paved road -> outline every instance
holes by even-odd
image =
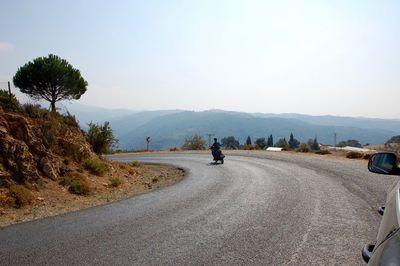
[[[228,156],[225,165],[210,165],[210,156],[194,154],[156,155],[147,156],[123,155],[112,157],[122,161],[136,160],[176,164],[188,169],[188,176],[177,184],[154,192],[111,204],[55,217],[8,227],[0,229],[0,265],[78,265],[85,264],[108,265],[239,265],[243,264],[262,265],[331,265],[335,264],[350,265],[361,265],[360,252],[361,247],[374,239],[379,221],[375,208],[384,201],[386,188],[394,181],[393,177],[373,175],[367,172],[365,163],[346,160],[324,159],[312,156],[303,157],[281,154],[277,155],[262,153],[256,157]]]

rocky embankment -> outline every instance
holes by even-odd
[[[6,112],[0,109],[0,178],[2,186],[7,186],[17,182],[37,183],[38,179],[47,178],[52,180],[56,180],[61,176],[65,175],[76,168],[78,164],[85,160],[97,157],[91,150],[90,145],[86,142],[83,134],[73,117],[56,115],[58,117],[52,117],[48,112],[45,118],[34,118],[21,114]]]
[[[172,183],[182,178],[184,174],[182,170],[169,166],[143,165],[137,162],[121,163],[108,161],[93,152],[90,144],[86,141],[85,133],[81,130],[74,116],[51,113],[35,105],[16,105],[10,110],[1,107],[0,100],[0,226],[49,216],[96,205],[118,199],[143,193]]]

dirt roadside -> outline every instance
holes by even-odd
[[[89,195],[83,196],[70,193],[67,187],[60,186],[59,182],[47,180],[38,187],[32,189],[34,197],[34,202],[30,205],[19,208],[15,208],[8,206],[0,206],[0,227],[18,223],[25,222],[87,208],[108,203],[114,201],[127,198],[145,193],[173,184],[183,179],[185,174],[184,170],[173,166],[152,164],[138,164],[134,166],[116,162],[111,162],[112,167],[109,174],[102,176],[91,175],[87,177],[90,182],[90,191]],[[118,177],[121,183],[116,186],[112,185],[111,177]]]

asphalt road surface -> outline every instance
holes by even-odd
[[[380,219],[375,209],[386,199],[386,189],[396,180],[392,177],[372,174],[367,171],[365,162],[340,159],[330,159],[314,156],[298,156],[283,154],[260,153],[254,157],[228,155],[224,165],[212,165],[210,156],[202,154],[119,155],[111,158],[123,161],[138,161],[168,163],[183,167],[188,171],[187,177],[177,184],[146,194],[110,204],[41,220],[11,226],[0,229],[0,265],[7,265],[240,265],[362,265],[360,251],[363,245],[374,240]]]

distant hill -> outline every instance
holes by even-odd
[[[232,135],[239,139],[242,144],[249,134],[254,141],[258,137],[266,137],[271,134],[273,135],[275,140],[284,137],[287,139],[292,131],[297,139],[304,142],[316,135],[320,143],[333,144],[334,133],[337,133],[337,141],[352,139],[356,139],[363,143],[383,143],[396,133],[390,130],[373,128],[368,129],[346,126],[329,126],[312,124],[296,119],[273,117],[258,117],[250,114],[240,113],[207,111],[203,112],[193,112],[185,111],[176,113],[164,115],[155,118],[129,131],[125,131],[131,123],[129,120],[125,120],[125,130],[117,130],[121,148],[129,148],[140,149],[145,147],[144,140],[146,136],[152,136],[152,149],[165,149],[176,146],[181,146],[185,138],[195,134],[199,134],[204,136],[208,133],[212,133],[219,138]]]
[[[284,114],[266,114],[258,113],[254,116],[265,117],[275,117],[297,119],[309,123],[320,125],[333,126],[345,126],[356,127],[366,129],[376,128],[377,129],[383,129],[400,132],[400,119],[382,119],[376,118],[354,117],[344,117],[327,115],[323,116],[314,116],[299,114],[290,113]]]
[[[92,113],[93,117],[89,120],[102,122],[108,119],[119,140],[119,147],[123,149],[142,149],[146,147],[145,137],[152,136],[151,149],[167,149],[175,146],[180,147],[186,138],[194,134],[199,134],[205,137],[207,133],[211,133],[220,138],[232,135],[239,139],[242,144],[249,134],[254,142],[257,137],[266,137],[272,134],[275,141],[283,137],[288,139],[291,131],[299,141],[305,142],[310,138],[317,136],[320,143],[333,144],[335,132],[337,136],[337,142],[349,139],[357,139],[363,144],[369,143],[373,144],[384,143],[392,136],[400,134],[400,120],[362,118],[327,116],[312,116],[297,114],[272,114],[232,112],[220,110],[214,110],[199,112],[176,110],[166,110],[164,111],[150,111],[134,112],[118,115],[114,112],[112,116],[108,113],[108,118],[96,116],[96,113]],[[74,113],[71,108],[71,113],[76,115],[81,122],[81,115],[79,111]],[[88,117],[86,112],[84,117]]]

